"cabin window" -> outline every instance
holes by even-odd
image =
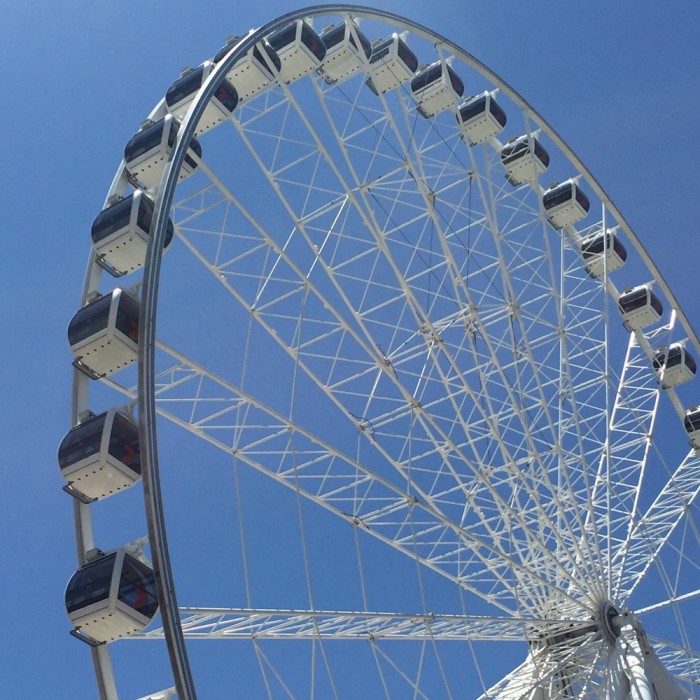
[[[82,567],[72,578],[66,591],[66,605],[68,613],[83,609],[95,603],[108,599],[115,565],[116,553],[103,557]]]
[[[679,345],[674,345],[669,348],[668,353],[663,350],[656,353],[653,362],[654,368],[659,371],[664,367],[667,369],[678,366],[682,364],[694,375],[698,367],[693,357]]]
[[[84,307],[74,316],[69,325],[68,332],[68,336],[70,345],[74,345],[96,334],[105,330],[107,326],[112,295],[106,295]]]
[[[440,79],[442,75],[442,64],[438,62],[434,64],[417,74],[411,81],[411,88],[414,92],[424,88],[427,86]]]
[[[190,143],[184,159],[190,168],[194,169],[197,167],[197,163],[194,158],[190,156],[190,150],[195,153],[197,157],[201,158],[202,153],[202,149],[200,144],[198,140],[193,138]]]
[[[136,134],[128,143],[125,150],[125,159],[129,162],[152,150],[160,145],[162,137],[162,131],[165,123],[161,120]]]
[[[506,123],[506,114],[496,102],[493,98],[491,98],[489,107],[489,111],[499,124],[503,127]]]
[[[135,342],[138,342],[139,324],[139,306],[132,298],[124,294],[120,298],[117,313],[115,327],[119,331]]]
[[[149,619],[155,615],[158,607],[158,603],[155,591],[155,579],[153,571],[143,563],[130,556],[125,556],[121,573],[119,586],[118,599]]]
[[[370,41],[367,38],[362,32],[360,32],[356,25],[353,24],[353,30],[355,31],[350,30],[350,40],[351,44],[357,48],[354,35],[357,34],[358,38],[359,38],[362,50],[364,53],[366,58],[370,57],[372,50]]]
[[[648,305],[655,310],[660,317],[663,312],[663,308],[659,299],[646,287],[641,288],[623,295],[620,299],[619,304],[623,312],[628,313],[644,307]]]
[[[642,288],[626,294],[621,298],[620,303],[621,308],[626,312],[634,311],[647,305],[648,297],[648,292],[647,288]]]
[[[504,164],[509,164],[519,159],[523,156],[530,152],[529,141],[525,138],[506,145],[501,152],[501,157]]]
[[[402,39],[398,38],[398,56],[411,72],[415,72],[418,67],[418,62],[417,58]]]
[[[235,40],[221,48],[215,55],[212,60],[215,63],[220,63],[223,59],[229,52],[237,42],[237,40]]]
[[[327,50],[342,42],[345,35],[345,23],[336,25],[325,32],[321,36],[326,46]]]
[[[268,41],[273,48],[278,51],[292,43],[295,39],[296,35],[296,24],[292,23],[281,29],[276,31],[268,37]]]
[[[547,152],[535,138],[534,141],[534,150],[536,156],[546,168],[549,164],[550,160],[549,155]]]
[[[543,204],[546,209],[550,209],[560,205],[571,200],[573,183],[566,183],[555,188],[545,193],[543,197]]]
[[[575,188],[576,194],[576,200],[581,207],[582,207],[587,213],[590,207],[590,203],[588,198],[582,190],[578,187]]]
[[[625,261],[627,256],[626,250],[621,242],[614,236],[608,233],[604,236],[600,235],[582,244],[582,253],[585,260],[601,254],[607,249],[612,248],[621,261]]]
[[[166,100],[169,105],[174,105],[198,91],[202,85],[203,79],[204,66],[199,66],[198,68],[190,72],[175,82],[168,90],[166,96]]]
[[[483,114],[485,108],[486,96],[482,96],[468,102],[460,107],[460,115],[463,122],[467,122],[474,117]]]
[[[105,420],[105,414],[101,414],[71,429],[62,441],[59,450],[59,467],[64,469],[94,454],[99,451]]]
[[[238,102],[237,95],[227,82],[223,81],[217,88],[215,92],[214,96],[230,113],[234,110]]]
[[[372,53],[370,59],[370,64],[374,63],[388,56],[389,52],[389,45],[384,42],[376,48]]]
[[[116,231],[128,224],[130,216],[133,199],[133,195],[128,196],[101,212],[94,220],[91,230],[92,239],[95,244],[108,237]],[[149,220],[149,225],[146,230],[150,227],[150,217]]]
[[[695,411],[686,415],[684,422],[685,427],[687,432],[694,432],[700,430],[700,411]]]
[[[127,466],[133,471],[140,474],[141,468],[138,430],[135,425],[119,413],[115,413],[114,419],[110,435],[108,453]]]
[[[463,82],[459,76],[454,72],[450,66],[447,66],[447,70],[451,85],[455,93],[461,96],[464,91],[464,86]]]
[[[312,28],[304,22],[302,23],[301,38],[302,44],[306,46],[316,58],[320,61],[325,57],[326,51],[325,45],[320,38]]]
[[[582,243],[582,253],[585,260],[595,256],[602,254],[605,250],[610,248],[610,234],[606,234],[605,236],[599,236],[590,241]]]

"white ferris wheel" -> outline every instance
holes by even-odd
[[[79,566],[65,593],[73,634],[90,645],[101,698],[117,700],[128,686],[147,698],[553,698],[670,699],[700,697],[699,569],[700,391],[694,378],[700,344],[671,291],[626,221],[578,157],[523,98],[458,44],[402,17],[351,5],[325,5],[289,13],[239,38],[173,83],[129,142],[96,222],[81,307],[69,325],[69,340],[75,361],[72,427],[58,449],[61,470],[74,503]]]

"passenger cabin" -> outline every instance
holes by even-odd
[[[593,277],[601,277],[607,272],[608,274],[620,268],[627,259],[627,252],[624,246],[612,232],[608,231],[604,234],[599,232],[585,238],[581,243],[581,251],[588,274]]]
[[[109,375],[137,361],[139,328],[139,303],[119,288],[109,294],[102,296],[82,307],[73,317],[68,326],[68,338],[71,350],[74,356],[74,366],[92,378],[98,378]]]
[[[310,25],[302,20],[297,20],[267,36],[268,43],[278,55],[281,62],[280,74],[284,82],[290,83],[318,68],[326,55],[326,48],[321,38]]]
[[[124,156],[127,170],[135,178],[147,189],[153,190],[160,184],[165,167],[169,157],[175,147],[176,138],[180,123],[170,115],[166,115],[163,119],[147,126],[141,130],[130,139],[125,148]],[[196,158],[201,156],[202,150],[198,141],[193,137],[184,159],[179,175],[180,182],[192,175],[197,166]]]
[[[394,33],[392,36],[373,45],[370,59],[369,76],[366,82],[369,88],[376,94],[384,94],[398,87],[412,78],[418,68],[418,61],[415,55],[404,41],[398,34]]]
[[[178,121],[182,122],[205,81],[215,67],[215,63],[211,61],[206,61],[198,67],[183,74],[181,78],[174,82],[166,92],[165,101],[169,111]],[[197,137],[229,119],[238,102],[238,96],[236,90],[227,79],[222,79],[213,96],[206,106],[194,132]]]
[[[429,118],[439,113],[455,106],[464,93],[464,85],[462,80],[446,61],[437,61],[415,74],[411,81],[411,89],[413,96],[416,101],[419,114],[425,118]]]
[[[655,352],[653,362],[653,366],[658,376],[662,386],[665,389],[690,381],[695,375],[697,367],[696,362],[683,345],[679,343],[673,343],[667,349],[663,348]]]
[[[562,183],[554,185],[545,191],[542,198],[542,202],[550,224],[557,230],[573,224],[585,217],[590,209],[589,199],[572,178]]]
[[[103,267],[114,276],[120,276],[140,269],[144,265],[148,240],[153,218],[154,208],[154,201],[140,189],[107,207],[94,220],[91,229],[92,241],[98,260]],[[174,228],[172,221],[168,219],[164,244],[166,250],[173,237]]]
[[[121,548],[116,551],[99,556],[78,569],[69,581],[65,595],[65,602],[69,620],[74,627],[72,634],[93,645],[110,642],[142,630],[152,621],[158,609],[158,603],[155,579],[152,568]]]
[[[269,88],[281,69],[281,61],[278,55],[267,40],[262,40],[248,50],[244,56],[237,60],[226,75],[226,79],[232,84],[237,93],[239,101],[243,102],[252,98]],[[213,62],[218,63],[222,61],[239,41],[240,37],[235,37],[214,56]]]
[[[66,491],[82,501],[91,501],[104,499],[131,486],[141,478],[141,468],[138,426],[124,414],[114,409],[106,412],[88,419],[72,428],[63,439],[58,449],[58,460],[62,476],[68,483]]]
[[[517,185],[534,180],[546,170],[550,161],[549,155],[535,136],[523,135],[503,146],[500,152],[500,157],[506,172],[506,178],[512,185]]]
[[[342,81],[356,73],[367,64],[372,52],[371,43],[358,27],[354,21],[348,18],[343,22],[322,31],[321,38],[326,48],[326,55],[319,71],[325,82],[330,84]]]
[[[663,307],[661,302],[646,284],[636,287],[627,289],[619,296],[618,305],[625,328],[630,331],[639,330],[660,320],[663,313]]]
[[[461,137],[471,145],[475,145],[489,140],[502,131],[506,124],[507,120],[506,114],[496,101],[493,93],[486,92],[480,95],[468,99],[460,105],[457,119],[460,129]]]
[[[689,442],[692,447],[697,450],[700,449],[700,406],[694,406],[686,411],[684,421],[684,426],[689,438]]]

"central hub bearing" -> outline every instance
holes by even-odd
[[[620,622],[621,615],[610,601],[605,601],[600,608],[600,620],[602,633],[611,646],[615,644],[620,632],[622,626]]]

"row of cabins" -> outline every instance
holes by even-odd
[[[419,70],[417,57],[398,33],[372,44],[353,21],[349,19],[318,34],[305,21],[298,20],[273,33],[247,51],[222,78],[201,117],[178,176],[182,181],[195,171],[203,152],[197,137],[229,119],[238,105],[262,93],[275,82],[290,83],[315,70],[331,85],[365,69],[367,87],[379,96],[408,83],[419,115],[427,119],[456,106],[456,122],[462,139],[471,146],[492,140],[505,128],[508,118],[491,91],[463,100],[464,84],[447,58]],[[239,40],[233,39],[210,60],[185,73],[166,91],[167,116],[155,122],[147,122],[127,143],[124,154],[126,168],[134,186],[133,194],[113,200],[93,221],[91,235],[98,262],[114,276],[129,274],[143,267],[155,206],[152,194],[160,184],[165,165],[175,145],[180,124],[211,72],[227,57]],[[106,554],[95,550],[70,581],[66,591],[66,605],[74,635],[91,644],[103,644],[143,629],[153,618],[158,610],[154,575],[149,565],[123,548]],[[87,503],[104,499],[136,484],[142,478],[138,428],[130,417],[114,408],[99,415],[89,414],[62,439],[57,460],[69,494]],[[137,361],[140,305],[127,292],[118,289],[92,300],[77,312],[69,324],[68,338],[76,367],[93,379],[107,376]],[[527,134],[497,146],[507,181],[515,186],[536,180],[549,166],[550,156],[534,134]],[[572,225],[586,216],[591,204],[574,177],[543,192],[541,205],[550,224],[558,230]],[[586,269],[592,277],[601,277],[620,268],[628,257],[625,248],[610,230],[584,238],[579,245]],[[663,312],[661,302],[647,285],[625,290],[617,301],[624,325],[633,332],[660,320]],[[690,380],[696,372],[696,363],[681,343],[657,351],[652,364],[664,389]],[[700,407],[688,410],[684,423],[693,447],[700,450]],[[173,237],[174,225],[168,220],[164,245],[166,249]]]
[[[122,549],[106,554],[98,553],[75,573],[66,589],[66,606],[75,636],[91,644],[110,642],[143,629],[151,622],[157,611],[157,597],[153,572],[148,565]],[[98,415],[90,415],[70,430],[61,442],[58,453],[59,465],[69,493],[84,502],[98,501],[125,490],[141,479],[139,431],[132,418],[114,408]],[[136,360],[138,345],[138,302],[119,289],[82,308],[70,323],[69,338],[72,347],[88,338],[88,349],[83,356],[91,376],[109,374]],[[696,374],[696,362],[683,345],[676,343],[657,351],[653,359],[653,366],[663,387],[668,388],[690,380]],[[691,445],[700,450],[700,406],[686,411],[684,423]]]

